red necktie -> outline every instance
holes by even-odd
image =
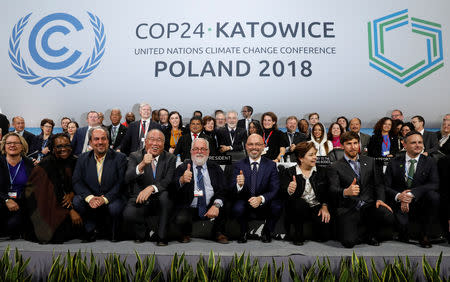
[[[196,134],[198,133],[194,133],[193,135],[195,140],[195,137],[196,139],[198,135]]]

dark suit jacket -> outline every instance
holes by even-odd
[[[181,136],[179,140],[175,149],[174,154],[176,157],[179,153],[180,155],[181,161],[183,161],[186,159],[190,159],[191,157],[190,151],[191,149],[192,140],[190,131],[185,134]],[[213,143],[210,138],[211,137],[207,136],[204,132],[202,132],[197,136],[199,137],[208,140],[209,144],[210,155],[212,155],[214,151],[215,153],[215,148],[213,148]]]
[[[142,190],[151,185],[155,185],[157,188],[159,193],[163,191],[168,191],[174,176],[175,171],[176,159],[174,155],[164,151],[159,156],[156,168],[156,179],[153,176],[152,166],[149,164],[144,167],[144,173],[140,175],[136,175],[136,167],[142,160],[145,154],[145,149],[130,153],[128,162],[128,166],[125,177],[125,182],[131,186],[131,197],[137,197]]]
[[[308,141],[307,136],[306,134],[295,131],[293,139],[293,144],[297,144],[301,142]],[[286,148],[285,158],[287,155],[291,156],[291,162],[295,162],[294,155],[292,151],[291,152],[289,148],[287,150]],[[288,144],[290,143],[288,134],[287,132],[283,133],[283,134],[286,140],[286,144]]]
[[[284,170],[280,177],[280,188],[282,192],[286,198],[301,198],[304,192],[305,188],[306,181],[303,176],[296,174],[296,166],[293,166]],[[323,168],[317,167],[317,171],[312,173],[309,179],[315,195],[317,200],[321,204],[328,204],[328,190],[329,186],[326,171],[327,170]],[[291,195],[288,194],[288,187],[294,176],[296,177],[297,187],[294,193]]]
[[[359,157],[360,163],[360,179],[357,183],[360,187],[360,193],[358,196],[346,197],[343,196],[343,190],[349,187],[350,185],[357,176],[350,165],[345,158],[343,158],[333,163],[328,171],[328,175],[330,186],[330,191],[335,199],[337,199],[337,210],[338,214],[342,214],[355,207],[360,199],[368,203],[373,203],[378,200],[385,201],[385,194],[384,187],[382,183],[382,177],[381,172],[375,165],[375,160],[369,157],[360,155]]]
[[[164,148],[167,151],[169,151],[170,147],[171,129],[171,126],[168,127],[168,128],[164,130],[165,141]],[[186,127],[181,127],[182,135],[188,133],[189,131],[190,130]],[[181,137],[180,138],[181,140]]]
[[[361,146],[360,151],[361,149],[361,154],[366,155],[368,154],[367,150],[368,150],[367,148],[370,141],[370,135],[360,132],[360,140]]]
[[[194,174],[193,170],[195,169],[193,164],[191,160],[187,160],[177,168],[175,174],[175,179],[174,179],[177,192],[176,193],[176,198],[177,206],[182,207],[189,207],[193,200],[194,196]],[[228,190],[226,186],[226,183],[223,170],[215,163],[207,160],[207,168],[210,179],[210,181],[214,191],[214,195],[208,204],[208,207],[213,206],[212,205],[216,199],[220,199],[224,204],[228,196]],[[191,165],[191,171],[193,175],[191,182],[180,185],[179,178],[183,175],[187,168],[188,163]]]
[[[121,187],[123,184],[127,161],[126,155],[122,153],[109,149],[104,160],[101,183],[98,182],[98,177],[97,173],[96,162],[93,151],[91,151],[81,154],[78,159],[74,172],[72,180],[75,194],[80,195],[83,199],[90,195],[99,196],[104,196],[110,202],[121,196],[120,191]]]
[[[8,166],[5,155],[1,155],[0,158],[0,200],[2,201],[2,205],[5,201],[5,200],[10,198],[8,195],[8,191],[11,185],[11,182],[9,173]],[[32,160],[26,157],[22,157],[24,162],[25,167],[27,176],[29,177],[34,166]],[[22,191],[22,197],[25,193],[25,191]]]
[[[7,134],[9,131],[10,123],[6,116],[5,115],[0,113],[0,127],[2,130],[2,134],[3,136]]]
[[[237,127],[239,128],[243,128],[247,133],[248,136],[248,133],[246,129],[246,126],[245,119],[240,119],[239,121],[238,119]],[[254,119],[250,119],[253,121],[259,123],[259,121]]]
[[[124,153],[127,155],[140,149],[141,141],[139,138],[140,129],[141,125],[141,120],[137,120],[139,121],[132,122],[128,127],[126,134],[123,139],[121,145],[117,148],[119,149]],[[161,125],[152,121],[150,121],[150,125],[148,126],[148,130],[147,132],[153,129],[158,129],[162,131]]]
[[[28,145],[29,149],[32,148],[36,138],[36,136],[30,132],[24,129],[22,137],[23,135],[23,137],[26,141]],[[4,136],[6,133],[2,135]],[[33,153],[31,152],[29,151],[29,153]]]
[[[86,137],[86,134],[88,134],[88,126],[84,127],[77,129],[71,143],[73,150],[73,154],[77,156],[81,154],[83,149],[84,142]]]
[[[450,204],[449,206],[450,195],[450,156],[448,155],[438,160],[438,169],[440,180],[440,187],[441,205],[442,209],[445,214],[442,218],[450,219]]]
[[[368,146],[368,156],[376,158],[381,157],[382,157],[382,147],[383,139],[382,135],[375,135],[375,134],[371,136]],[[390,154],[394,156],[398,153],[399,149],[398,144],[398,140],[397,136],[389,136],[390,142]]]
[[[256,191],[255,196],[259,196],[262,195],[265,199],[265,204],[266,204],[278,196],[280,185],[278,173],[275,162],[271,160],[261,156],[261,161],[258,169]],[[239,199],[248,200],[251,196],[250,191],[251,183],[251,179],[252,169],[248,158],[244,158],[233,165],[233,175],[231,183],[231,191],[237,191],[237,183],[236,178],[239,174],[242,169],[245,179],[244,186],[240,192],[237,192],[237,198]]]
[[[439,151],[443,153],[445,155],[449,155],[450,153],[450,138],[443,144],[444,145],[439,147]],[[439,141],[442,137],[441,131],[440,133],[439,131],[436,135],[438,140]]]
[[[423,140],[425,152],[431,153],[435,152],[439,150],[439,141],[435,132],[426,131],[426,129],[423,134]]]
[[[439,183],[439,179],[437,167],[435,160],[431,157],[421,155],[417,164],[411,188],[409,188],[416,199],[420,199],[425,192],[432,190],[438,190]],[[405,176],[407,173],[405,170],[405,156],[400,156],[391,160],[388,165],[385,174],[385,181],[386,191],[390,201],[395,203],[395,197],[397,193],[400,193],[407,189],[407,185],[405,180]]]
[[[113,125],[108,126],[107,128],[109,132],[111,140],[110,141],[110,146],[112,146],[112,149],[116,150],[120,145],[122,141],[125,136],[127,131],[127,127],[123,126],[125,125],[120,124],[118,130],[115,142],[112,145],[112,129]]]
[[[217,129],[216,132],[219,150],[221,145],[230,146],[232,146],[233,149],[230,151],[236,152],[243,151],[244,149],[244,145],[246,141],[247,138],[247,134],[245,129],[237,127],[235,130],[234,142],[231,142],[230,132],[227,125],[225,127]]]

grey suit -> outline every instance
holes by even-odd
[[[369,143],[370,139],[370,135],[360,132],[360,139],[361,153],[362,155],[366,155],[368,154],[367,147]]]

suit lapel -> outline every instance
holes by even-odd
[[[91,171],[95,172],[88,175],[92,176],[88,178],[91,178],[89,182],[87,183],[96,183],[96,187],[94,188],[98,189],[100,187],[100,183],[98,181],[98,175],[96,163],[96,160],[93,152],[91,151],[89,154],[87,172]]]
[[[156,167],[156,179],[161,179],[161,176],[163,170],[164,172],[163,166],[165,165],[166,155],[165,151],[164,151],[160,154]]]
[[[109,173],[112,172],[113,172],[112,167],[112,161],[113,155],[112,157],[112,152],[107,152],[105,159],[103,163],[102,176],[100,186],[109,178]]]
[[[350,165],[345,158],[343,158],[340,160],[343,164],[343,168],[348,171],[345,173],[348,174],[350,173],[355,178],[357,178],[357,175],[356,174]]]
[[[423,169],[424,171],[425,161],[425,156],[421,155],[419,158],[416,169],[414,174],[413,179],[412,187],[414,187],[416,184],[416,179],[419,178],[422,173]]]

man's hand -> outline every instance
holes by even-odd
[[[295,144],[291,144],[290,147],[290,152],[293,152],[295,149],[296,145]]]
[[[256,208],[260,206],[262,202],[262,198],[259,196],[254,196],[256,197],[251,197],[248,201],[250,205],[254,208]]]
[[[219,151],[222,153],[226,152],[231,150],[231,147],[230,146],[220,145],[220,147]]]
[[[191,166],[190,164],[187,164],[187,168],[183,175],[180,178],[180,183],[183,184],[191,182],[192,178]]]
[[[89,202],[90,207],[94,209],[99,207],[103,205],[104,203],[105,205],[105,202],[103,198],[103,196],[99,196],[101,197],[93,197]]]
[[[245,178],[242,170],[240,170],[239,176],[238,174],[236,178],[237,182],[237,185],[241,187],[243,187],[245,182]]]
[[[413,196],[411,194],[407,194],[411,192],[411,190],[405,190],[399,194],[397,198],[397,200],[403,203],[408,203],[408,204],[412,202]]]
[[[140,172],[142,172],[145,166],[152,163],[153,159],[153,155],[147,152],[144,156],[141,162],[140,164],[139,162],[138,168]]]
[[[154,191],[154,187],[150,185],[150,186],[147,187],[139,193],[136,199],[136,203],[141,204],[142,204],[146,201],[147,201],[150,196]]]
[[[384,208],[388,209],[392,214],[393,212],[392,208],[381,200],[377,200],[376,203],[376,208],[379,208],[381,206],[386,207]]]
[[[344,195],[347,196],[358,196],[360,192],[359,184],[358,186],[356,183],[356,179],[355,177],[353,181],[348,188],[344,189]]]
[[[6,203],[6,205],[9,211],[14,212],[19,210],[19,206],[13,199],[9,199]]]
[[[322,222],[327,223],[329,223],[330,219],[330,214],[327,207],[328,206],[322,205],[322,207],[319,211],[318,216],[321,216],[322,218]]]
[[[82,225],[82,219],[80,215],[73,209],[71,210],[70,210],[69,214],[73,225],[78,226]]]
[[[297,186],[296,180],[296,177],[294,174],[293,179],[289,184],[288,188],[288,192],[291,196],[296,190]]]
[[[403,202],[401,202],[401,211],[404,213],[408,213],[409,211],[409,203]]]
[[[219,214],[219,208],[217,208],[217,207],[213,205],[213,206],[210,207],[210,208],[204,216],[211,219],[214,218],[216,218]]]

